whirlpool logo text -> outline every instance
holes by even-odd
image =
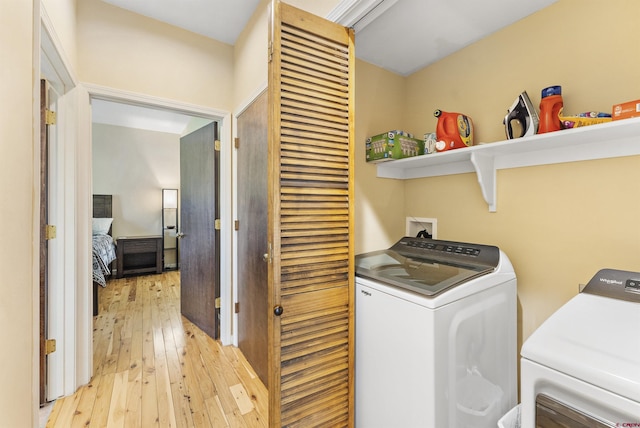
[[[618,284],[618,285],[622,285],[623,283],[622,281],[618,281],[613,279],[603,278],[599,278],[600,282],[603,282],[609,285]]]

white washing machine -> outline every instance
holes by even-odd
[[[483,428],[496,427],[498,419],[517,403],[516,275],[507,256],[495,246],[405,237],[389,249],[356,256],[355,356],[355,425],[360,428],[391,427],[414,428]]]
[[[640,273],[608,269],[603,269],[594,276],[580,294],[574,297],[551,316],[525,341],[521,351],[521,409],[522,427],[640,427]]]

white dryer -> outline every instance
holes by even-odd
[[[360,428],[444,428],[495,428],[500,417],[517,403],[516,278],[510,260],[495,246],[405,237],[389,249],[356,256],[356,290],[355,425]]]
[[[580,294],[574,297],[551,316],[525,341],[521,351],[521,415],[523,428],[542,427],[640,427],[640,273],[608,269],[603,269],[594,276]]]

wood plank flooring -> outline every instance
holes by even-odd
[[[82,387],[73,395],[57,400],[47,422],[48,427],[268,427],[268,392],[238,348],[223,346],[179,314],[180,281],[179,272],[168,272],[160,275],[152,275],[110,280],[106,288],[101,288],[99,296],[100,312],[94,319],[94,375],[90,383]]]

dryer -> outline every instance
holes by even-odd
[[[355,425],[361,428],[417,427],[494,428],[499,418],[517,403],[516,275],[507,256],[495,246],[427,239],[404,237],[389,249],[356,256],[355,348]]]
[[[640,273],[610,269],[602,269],[593,277],[582,291],[559,309],[540,326],[524,343],[521,352],[521,409],[522,427],[640,427]]]

